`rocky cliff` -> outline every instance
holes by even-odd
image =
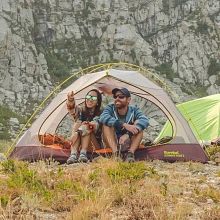
[[[165,78],[180,96],[183,90],[182,102],[187,94],[194,93],[186,86],[201,87],[208,94],[220,93],[220,52],[219,48],[220,42],[220,0],[115,0],[110,1],[104,0],[0,0],[0,7],[0,105],[7,105],[12,109],[24,115],[32,111],[43,98],[52,91],[54,83],[65,78],[74,71],[95,64],[105,62],[128,62],[154,69]]]

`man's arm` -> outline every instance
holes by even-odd
[[[120,131],[122,128],[123,122],[115,118],[114,114],[114,110],[113,110],[112,106],[108,105],[109,106],[106,106],[102,113],[100,117],[100,121],[101,123],[110,127],[115,127],[113,128],[117,131]]]
[[[149,120],[148,119],[142,112],[138,107],[135,111],[134,117],[135,121],[138,120],[138,123],[135,125],[138,127],[139,131],[143,131],[144,129],[148,127],[149,123]]]
[[[134,122],[137,121],[137,123],[133,124],[125,123],[123,124],[123,128],[127,130],[128,131],[127,134],[128,134],[130,138],[134,135],[135,135],[144,130],[149,124],[148,118],[145,116],[139,108],[133,107],[134,115]]]

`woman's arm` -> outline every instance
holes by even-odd
[[[76,106],[74,95],[74,92],[73,91],[69,93],[68,92],[67,99],[66,103],[67,109],[74,119],[75,123],[81,114],[81,106],[80,108],[77,104]]]
[[[99,128],[100,124],[99,123],[99,116],[95,116],[92,121],[88,122],[89,121],[84,121],[81,126],[80,126],[78,130],[81,136],[85,136],[93,132],[96,133]]]

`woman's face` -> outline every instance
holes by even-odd
[[[86,96],[86,104],[87,108],[94,108],[96,107],[98,103],[98,99],[97,94],[95,91],[90,91]]]

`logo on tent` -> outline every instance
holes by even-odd
[[[164,157],[184,157],[184,154],[180,154],[179,151],[164,151]]]

